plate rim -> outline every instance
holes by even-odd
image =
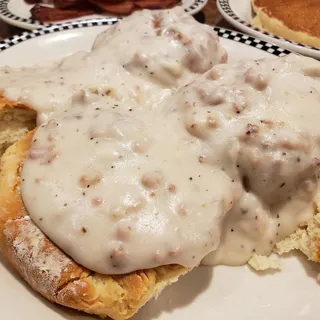
[[[43,28],[39,28],[32,31],[26,31],[19,35],[4,39],[0,43],[0,53],[23,42],[39,37],[69,30],[86,28],[88,27],[109,26],[114,24],[121,19],[117,18],[99,19],[90,19],[63,23],[51,25]],[[240,32],[215,26],[212,26],[215,32],[217,33],[219,37],[250,46],[278,57],[285,56],[293,52],[274,44],[263,40]]]
[[[306,45],[301,43],[295,42],[265,31],[258,28],[247,22],[238,16],[231,8],[229,0],[216,0],[218,9],[219,10],[221,14],[223,14],[227,16],[232,20],[242,25],[247,28],[251,29],[258,33],[269,37],[273,39],[281,41],[288,45],[297,46],[301,48],[302,49],[306,49],[315,51],[316,53],[320,53],[320,48],[318,48]]]
[[[48,27],[56,24],[54,23],[43,23],[37,20],[29,18],[23,18],[19,16],[14,14],[9,10],[8,6],[11,0],[0,0],[0,17],[6,22],[12,25],[31,30],[42,27]],[[203,9],[207,5],[209,0],[192,0],[192,4],[188,7],[184,8],[185,12],[193,15],[197,13]],[[110,17],[92,18],[98,20],[102,20],[115,18],[119,19],[119,16],[108,16]],[[87,20],[89,18],[80,19],[82,18],[71,21],[74,22],[78,22]],[[63,22],[62,21],[57,24],[72,22],[70,21]]]

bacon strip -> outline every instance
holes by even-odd
[[[52,4],[53,2],[53,0],[25,0],[26,3],[29,4],[43,3],[44,4]]]
[[[112,3],[114,2],[110,2],[95,0],[89,0],[89,2],[97,6],[103,10],[104,11],[118,15],[127,15],[131,14],[134,10],[135,6],[133,1],[128,1],[118,2]]]
[[[91,15],[95,13],[95,11],[93,10],[81,10],[77,9],[73,10],[64,10],[53,8],[45,7],[38,4],[31,9],[32,18],[41,22],[52,22],[57,21],[77,18],[82,16]]]
[[[172,7],[177,4],[180,0],[25,0],[26,3],[31,4],[37,3],[31,10],[32,18],[41,22],[52,22],[77,18],[83,16],[104,12],[123,16],[131,14],[134,10],[147,9],[163,9]],[[38,3],[46,4],[53,3],[55,7],[51,8],[41,5]]]
[[[176,0],[136,0],[135,3],[136,6],[140,8],[147,9],[163,9],[172,7],[177,4],[178,1]]]
[[[86,0],[53,0],[53,1],[55,8],[59,9],[63,9],[67,8],[74,7],[75,11],[77,9],[76,6],[81,5],[87,2]]]

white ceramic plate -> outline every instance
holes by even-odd
[[[231,24],[238,29],[246,33],[262,39],[266,41],[272,42],[280,46],[299,53],[305,55],[318,59],[320,59],[320,49],[311,47],[303,44],[290,41],[269,33],[261,30],[251,25],[252,18],[255,17],[251,7],[251,0],[216,0],[218,8],[223,17]]]
[[[320,270],[320,266],[309,263],[302,257],[291,256],[284,259],[282,272],[259,275],[253,272],[247,267],[201,267],[183,277],[175,284],[167,288],[156,301],[152,301],[135,316],[133,320],[235,320],[314,320],[319,319],[320,309],[320,288],[315,279]],[[60,58],[80,50],[89,50],[94,40],[95,36],[105,28],[104,24],[112,23],[92,20],[85,22],[59,25],[25,34],[19,37],[12,38],[0,43],[0,65],[25,66]],[[98,318],[89,316],[51,304],[32,291],[6,264],[0,256],[0,298],[1,304],[0,319],[9,320],[94,320]],[[228,49],[230,60],[247,59],[254,59],[287,55],[288,51],[254,38],[228,30],[215,28],[221,38],[221,43]],[[95,23],[96,27],[87,27]]]
[[[29,5],[23,0],[0,0],[0,17],[6,22],[12,25],[22,28],[26,29],[31,30],[41,27],[51,25],[48,23],[43,23],[31,19],[30,9],[34,6],[33,5]],[[205,7],[209,0],[181,0],[181,5],[188,13],[193,15],[199,12]],[[88,16],[67,21],[79,21],[89,19],[97,19],[99,18],[104,19],[112,17],[111,15],[107,16],[95,15],[93,16]]]

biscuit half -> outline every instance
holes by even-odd
[[[179,277],[191,270],[178,265],[162,266],[157,268],[139,271],[124,275],[109,276],[95,273],[77,264],[49,240],[33,222],[25,209],[20,192],[20,171],[33,137],[34,131],[30,131],[27,135],[7,149],[1,160],[0,171],[0,246],[2,253],[10,264],[31,287],[52,302],[104,318],[108,316],[116,320],[128,319],[136,313],[147,301],[156,296],[168,285],[177,281]]]
[[[5,98],[0,96],[0,158],[8,147],[23,137],[26,133],[35,128],[36,124],[36,120],[37,112],[24,105],[9,100]]]

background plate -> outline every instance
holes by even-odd
[[[238,29],[246,33],[262,39],[266,41],[272,42],[280,46],[299,53],[305,55],[318,59],[320,59],[320,49],[307,46],[302,44],[287,40],[277,36],[261,30],[251,25],[250,23],[254,15],[251,6],[251,0],[217,0],[217,5],[220,12],[223,17],[231,24]]]
[[[200,267],[182,278],[175,284],[165,289],[158,299],[152,301],[135,316],[133,320],[258,320],[318,320],[320,312],[320,288],[315,279],[320,270],[320,266],[307,262],[305,258],[298,256],[290,256],[283,259],[283,272],[269,272],[259,275],[253,272],[247,267]],[[86,22],[59,25],[25,34],[21,36],[8,39],[0,44],[0,63],[15,66],[31,65],[37,63],[60,58],[80,50],[89,50],[97,34],[106,29],[104,25],[112,22],[90,20]],[[7,265],[0,256],[0,285],[1,319],[10,320],[98,320],[96,318],[51,304],[30,289]],[[255,59],[282,56],[288,54],[286,50],[252,37],[228,30],[215,28],[221,38],[221,43],[227,48],[231,61],[242,59]]]
[[[26,4],[24,0],[0,0],[0,17],[6,22],[12,25],[22,28],[32,30],[37,28],[52,25],[48,23],[43,23],[31,19],[30,9],[34,6]],[[194,15],[205,7],[209,0],[181,0],[181,5],[187,13]],[[92,16],[84,16],[86,17],[76,19],[63,21],[63,22],[70,21],[78,21],[85,20],[90,18],[95,19],[101,18],[102,19],[113,17],[112,15],[105,16],[97,15]]]

